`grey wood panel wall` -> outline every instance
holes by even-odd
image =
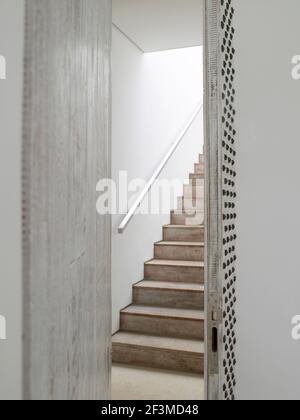
[[[96,212],[96,183],[101,177],[110,177],[110,57],[111,35],[111,0],[26,0],[26,25],[24,93],[24,258],[24,391],[25,399],[109,399],[110,379],[111,304],[110,289],[110,244],[111,226],[110,217],[98,216]]]

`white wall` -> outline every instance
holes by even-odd
[[[202,47],[157,53],[143,54],[118,31],[113,28],[112,73],[113,101],[113,144],[112,157],[113,179],[118,180],[118,170],[128,170],[128,179],[141,178],[148,180],[195,108],[202,100],[203,83],[202,78]],[[119,328],[119,310],[131,303],[132,284],[143,279],[143,263],[153,257],[153,242],[160,240],[162,236],[162,225],[170,222],[169,215],[149,216],[136,215],[123,236],[116,232],[122,216],[113,216],[113,254],[112,275],[113,297],[113,332]],[[179,178],[183,182],[193,170],[193,165],[203,148],[202,121],[201,114],[193,125],[190,131],[161,176],[168,179]]]
[[[23,0],[0,0],[0,54],[6,58],[7,66],[7,80],[0,80],[0,193],[1,200],[0,211],[0,230],[1,234],[0,249],[0,315],[5,316],[7,323],[7,341],[0,341],[0,400],[9,399],[20,399],[22,395],[22,305],[21,262],[21,147],[22,125],[22,85],[23,63]]]
[[[293,55],[300,54],[300,28],[299,24],[300,6],[299,0],[235,0],[236,14],[235,20],[236,24],[237,115],[238,199],[237,205],[238,221],[238,348],[238,398],[243,399],[300,399],[300,343],[291,339],[291,317],[300,313],[299,246],[300,230],[300,211],[299,188],[300,171],[299,112],[300,82],[291,79],[291,60]]]

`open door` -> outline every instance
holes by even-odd
[[[236,360],[235,356],[236,336],[235,332],[236,318],[235,306],[236,302],[236,218],[235,201],[236,197],[235,140],[236,135],[235,124],[235,93],[234,82],[235,78],[234,57],[234,8],[232,0],[206,0],[205,11],[205,68],[206,74],[205,87],[205,116],[206,182],[206,312],[207,319],[206,328],[206,385],[207,399],[212,400],[234,399],[236,382],[235,373]]]
[[[110,395],[111,304],[110,293],[110,216],[99,216],[96,212],[96,184],[100,178],[110,178],[110,54],[111,32],[111,0],[27,0],[26,4],[25,47],[23,177],[24,283],[24,398],[36,400],[91,400],[108,399]]]

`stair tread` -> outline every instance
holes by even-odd
[[[157,289],[174,290],[189,291],[204,292],[204,285],[203,285],[196,283],[186,283],[170,282],[154,281],[148,280],[144,280],[134,285],[134,287],[139,288],[151,289],[153,288]]]
[[[164,228],[168,228],[181,229],[191,229],[191,230],[195,229],[199,229],[204,228],[204,225],[178,225],[168,224],[170,225],[165,225]]]
[[[150,348],[155,348],[178,351],[184,351],[193,353],[197,353],[204,354],[204,342],[200,340],[193,340],[189,339],[175,338],[156,336],[146,335],[134,333],[120,331],[112,337],[112,344],[124,344]]]
[[[153,259],[149,261],[144,264],[147,265],[163,266],[178,267],[188,267],[203,268],[204,266],[204,262],[199,261],[171,260],[155,259]]]
[[[182,195],[178,197],[179,199],[183,200],[188,203],[192,202],[192,200],[195,201],[201,201],[202,203],[203,199],[202,197],[187,197],[184,195]],[[202,209],[200,209],[196,207],[193,209],[191,210],[197,211],[202,211]],[[186,209],[186,208],[184,209],[179,209],[179,211],[185,211]],[[194,187],[191,187],[191,191],[192,189]],[[188,209],[190,210],[192,209]]]
[[[182,309],[162,307],[156,307],[140,305],[131,305],[120,312],[122,312],[122,314],[137,315],[154,316],[158,316],[163,318],[168,317],[166,318],[188,319],[199,320],[204,321],[204,312],[200,310],[190,309]]]
[[[202,225],[165,225],[164,228],[167,229],[171,229],[178,230],[183,229],[181,230],[187,229],[192,231],[195,230],[200,229],[204,229],[204,226]]]
[[[198,185],[184,184],[184,188],[188,190],[201,190],[201,192],[204,188],[204,186],[202,185]]]
[[[166,246],[183,246],[200,247],[204,247],[204,243],[200,242],[196,242],[178,241],[158,241],[160,242],[156,242],[155,245]]]
[[[191,209],[186,208],[184,209],[179,209],[171,210],[172,215],[173,214],[180,215],[187,215],[192,216],[196,214],[202,213],[203,212],[199,210],[194,208],[189,208]],[[204,225],[199,225],[202,226]]]

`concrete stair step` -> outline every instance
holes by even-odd
[[[205,191],[204,186],[202,186],[184,185],[184,190],[183,194],[184,198],[189,199],[189,198],[202,199],[204,202]]]
[[[204,173],[202,173],[198,174],[194,173],[189,175],[189,185],[192,186],[201,186],[205,187],[205,178]]]
[[[155,281],[187,282],[188,283],[204,283],[204,263],[199,261],[186,261],[170,260],[154,259],[145,263],[144,268],[144,278]]]
[[[198,178],[194,177],[190,177],[189,179],[189,183],[187,184],[185,184],[191,188],[192,187],[196,188],[197,187],[202,187],[205,192],[205,182],[204,177]]]
[[[194,172],[197,174],[203,174],[204,172],[204,163],[196,163],[194,166]]]
[[[119,332],[112,337],[112,359],[114,363],[119,363],[150,368],[163,369],[181,372],[200,374],[204,374],[204,345],[203,341],[197,340],[182,339],[176,338],[160,337],[152,335],[147,335],[123,332]]]
[[[184,309],[197,309],[204,310],[204,286],[200,284],[194,283],[159,282],[157,281],[143,280],[133,286],[133,304],[138,305],[153,306],[168,307]]]
[[[154,307],[138,305],[132,305],[122,311],[121,312],[121,317],[120,330],[122,331],[138,333],[142,334],[146,332],[151,335],[180,338],[197,339],[204,340],[204,313],[199,310]]]
[[[201,164],[205,165],[203,164],[205,164],[205,159],[204,154],[199,154],[199,159],[198,163]]]
[[[177,225],[167,225],[163,227],[163,241],[175,241],[200,242],[204,242],[204,226],[197,226]]]
[[[171,224],[174,225],[198,226],[204,224],[204,212],[197,211],[193,210],[190,211],[186,210],[176,210],[171,212]]]
[[[178,210],[186,210],[193,209],[196,211],[200,212],[204,212],[204,197],[202,198],[179,197],[178,197]]]
[[[189,175],[189,179],[192,180],[199,181],[203,181],[205,178],[204,173],[192,173]]]
[[[154,246],[154,255],[155,259],[175,260],[198,261],[204,261],[204,243],[196,242],[187,242],[179,241],[181,242],[171,241],[163,241],[157,242]]]

